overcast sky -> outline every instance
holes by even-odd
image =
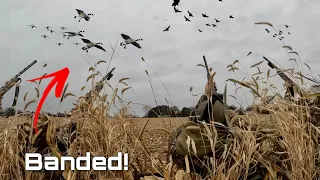
[[[66,1],[60,0],[45,1],[39,0],[9,0],[1,3],[0,12],[2,18],[0,32],[2,36],[0,46],[0,51],[2,64],[0,68],[1,76],[0,81],[1,85],[8,80],[34,60],[39,62],[22,75],[21,92],[18,104],[19,109],[24,107],[23,95],[29,91],[28,100],[35,98],[34,85],[25,81],[30,79],[68,67],[70,70],[68,91],[78,95],[83,95],[88,89],[81,92],[80,88],[85,85],[90,65],[83,58],[91,64],[100,60],[105,60],[109,62],[112,52],[109,43],[114,44],[119,41],[114,57],[109,68],[116,67],[111,83],[114,87],[122,77],[130,77],[127,83],[133,88],[125,93],[124,100],[147,105],[156,106],[145,70],[149,72],[154,86],[162,104],[165,104],[166,91],[156,74],[141,60],[142,56],[158,74],[168,89],[173,104],[180,108],[193,105],[193,99],[189,91],[191,85],[195,94],[204,92],[204,86],[206,82],[206,76],[204,68],[195,65],[203,63],[202,56],[206,56],[209,65],[217,73],[215,77],[219,90],[222,94],[226,78],[236,78],[240,80],[244,77],[241,72],[236,72],[237,77],[225,67],[237,59],[241,62],[239,68],[249,74],[257,73],[257,68],[250,68],[251,65],[262,60],[262,56],[270,57],[285,69],[293,67],[280,39],[271,37],[276,32],[271,28],[264,25],[254,25],[255,22],[267,21],[273,24],[276,29],[282,29],[284,38],[283,42],[299,53],[301,61],[310,65],[315,75],[320,71],[316,68],[319,55],[320,28],[318,24],[320,15],[320,1],[314,0],[303,1],[299,0],[224,0],[220,2],[216,0],[181,0],[179,8],[183,13],[174,13],[171,0],[70,0]],[[84,45],[79,36],[67,40],[63,38],[60,26],[65,26],[69,32],[85,30],[84,37],[94,42],[102,42],[106,52],[93,48],[87,53],[80,49]],[[57,111],[70,110],[74,99],[69,98],[59,106],[59,101],[52,92],[44,105],[43,110]],[[145,40],[139,42],[143,49],[129,45],[124,49],[118,45],[122,41],[121,33],[125,33],[133,38],[141,38]],[[81,9],[88,13],[94,14],[88,22],[82,19],[81,22],[73,18],[77,13],[75,9]],[[14,87],[4,98],[4,107],[11,106],[14,91]],[[130,106],[139,116],[143,114],[142,105],[134,105]],[[273,77],[272,81],[281,89],[283,84],[279,77]],[[186,22],[183,16],[188,15],[187,10],[191,11],[195,17],[190,18],[191,22]],[[228,91],[230,95],[234,95],[235,86],[228,82]],[[105,74],[108,64],[99,64],[98,69]],[[237,95],[239,101],[246,102],[242,92],[238,90]],[[214,18],[221,20],[216,27],[207,27],[205,23],[216,24]],[[43,28],[48,25],[57,32],[52,34]],[[267,63],[262,63],[260,67],[265,74],[268,68]],[[49,80],[44,80],[40,89],[42,93]],[[228,104],[238,104],[235,100],[229,97]],[[168,25],[172,25],[169,32],[162,32]],[[31,29],[28,24],[35,24],[38,28]],[[201,13],[206,13],[210,18],[203,18]],[[251,95],[245,91],[249,100],[253,101]],[[50,39],[40,38],[44,34],[48,35]],[[61,47],[54,44],[59,42],[65,43]],[[306,66],[302,66],[305,73],[309,73]],[[27,110],[35,110],[36,103]],[[74,46],[74,42],[79,42],[82,46]],[[265,27],[271,30],[269,34],[265,31]],[[229,15],[233,15],[235,19],[229,19]],[[248,51],[252,51],[251,55],[247,57]],[[110,88],[106,87],[109,93],[111,98]],[[42,69],[44,63],[49,65]],[[286,29],[285,24],[291,26]],[[198,28],[204,31],[199,33]],[[124,85],[118,86],[121,90]]]

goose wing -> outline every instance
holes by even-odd
[[[87,39],[81,38],[84,43],[91,43],[91,41]]]
[[[130,36],[129,36],[125,34],[121,34],[122,38],[126,40],[129,39],[131,39]]]
[[[134,43],[130,43],[133,45],[140,49],[141,49],[141,46],[136,42],[132,42]]]
[[[95,45],[95,47],[106,52],[106,50],[102,47],[98,45]]]
[[[84,12],[82,10],[76,9],[76,10],[79,15],[79,16],[84,15]]]
[[[64,32],[62,33],[66,33],[70,35],[75,35],[77,33],[73,32]]]

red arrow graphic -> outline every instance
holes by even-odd
[[[51,81],[45,89],[41,98],[39,102],[35,113],[33,125],[36,135],[38,132],[37,128],[38,118],[39,114],[43,104],[49,93],[55,84],[56,84],[55,95],[57,98],[61,97],[62,91],[63,93],[64,86],[69,74],[69,69],[66,67],[62,69],[53,73],[37,78],[29,80],[27,81],[32,82],[39,80],[48,78],[53,77],[52,81]]]

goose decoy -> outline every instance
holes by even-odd
[[[219,20],[215,18],[216,23],[217,23],[221,22]]]
[[[141,49],[141,47],[137,42],[137,41],[141,41],[144,39],[133,39],[129,36],[125,34],[121,34],[122,38],[126,41],[120,43],[120,46],[124,46],[124,49],[126,49],[126,46],[129,44],[131,44],[140,49]]]
[[[264,30],[268,33],[269,33],[271,32],[267,29]]]
[[[63,43],[59,42],[55,44],[59,46],[64,45]]]
[[[178,6],[180,1],[181,0],[173,0],[172,6]]]
[[[63,27],[59,27],[63,30],[67,29],[66,28],[62,26]]]
[[[188,10],[189,17],[194,17],[192,13]]]
[[[47,35],[43,34],[45,35],[39,36],[42,37],[45,39],[49,38],[50,39]]]
[[[86,50],[87,53],[89,49],[93,47],[95,47],[101,50],[106,51],[103,47],[99,46],[100,45],[98,44],[103,45],[102,43],[94,43],[87,39],[81,38],[84,43],[86,43],[86,46],[82,47],[82,50]]]
[[[284,26],[287,28],[290,26],[286,25]]]
[[[71,38],[70,37],[78,36],[85,37],[80,33],[83,32],[84,34],[84,31],[79,31],[78,33],[74,32],[62,32],[66,34],[63,35],[63,38],[68,37],[67,39]]]
[[[80,43],[74,43],[72,44],[79,45],[80,45]]]
[[[206,26],[211,26],[211,24],[206,24]]]
[[[51,27],[50,26],[46,26],[44,29],[50,30]]]
[[[217,25],[213,24],[212,25],[213,27],[217,27]]]
[[[30,26],[32,28],[38,28],[33,24],[29,25],[27,26]]]
[[[170,27],[170,25],[162,31],[166,32],[164,31],[169,31]]]
[[[185,16],[184,15],[185,21],[187,21],[191,22],[190,19],[189,19]]]
[[[198,29],[199,32],[204,32],[200,29]]]
[[[235,17],[231,15],[228,17],[232,19]]]
[[[74,19],[78,17],[79,17],[79,21],[78,22],[82,21],[80,20],[82,19],[86,19],[84,20],[89,21],[90,20],[90,16],[93,16],[93,14],[89,13],[91,14],[85,14],[82,10],[76,9],[77,12],[79,16],[74,16]]]
[[[174,9],[175,13],[181,13],[183,11],[178,10],[174,5]]]
[[[55,31],[51,29],[52,30],[47,30],[51,33],[53,33],[54,32],[55,34]]]
[[[205,18],[206,18],[210,17],[206,15],[207,14],[203,14],[201,15]]]

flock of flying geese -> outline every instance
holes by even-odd
[[[279,30],[279,32],[274,34],[273,35],[274,38],[279,37],[279,39],[280,41],[284,39],[284,38],[283,34],[284,36],[283,32],[284,34],[283,30]],[[266,32],[269,33],[270,33],[269,29],[265,29]],[[287,25],[285,25],[286,30],[288,28],[290,27]],[[288,31],[288,33],[287,31],[288,35],[292,34]]]
[[[180,0],[173,0],[173,1],[172,5],[175,13],[181,13],[182,11],[178,9],[177,8],[178,4],[179,6]],[[190,18],[194,17],[193,13],[191,13],[188,9],[188,16],[184,15],[184,18],[186,22],[191,22]],[[208,26],[217,27],[217,24],[220,23],[220,20],[219,20],[215,18],[214,17],[215,21],[215,25],[214,23],[207,23],[204,25]],[[202,13],[202,17],[205,18],[209,18],[208,14]],[[162,31],[166,32],[164,31],[169,31],[169,30],[171,26],[170,25]],[[230,15],[229,18],[232,19],[235,17],[232,15]],[[203,30],[202,29],[198,29],[199,32],[203,32]],[[222,2],[222,0],[219,0],[219,2]]]
[[[137,41],[141,41],[144,39],[133,39],[129,36],[125,34],[121,34],[121,35],[124,40],[124,42],[121,42],[120,45],[124,47],[125,50],[128,44],[132,44],[134,46],[140,49],[141,49],[140,43],[139,45],[137,42]],[[103,45],[101,42],[95,43],[87,39],[83,38],[80,39],[86,44],[86,45],[81,48],[83,50],[87,52],[90,48],[95,47],[101,50],[106,52],[106,50],[100,45]],[[86,14],[83,10],[76,9],[78,16],[74,16],[74,19],[79,18],[78,22],[80,22],[82,18],[83,19],[86,21],[88,21],[90,20],[90,16],[95,16],[91,13]],[[82,34],[82,33],[86,32],[82,30],[81,31],[75,32],[63,32],[63,38],[67,38],[68,41],[71,37],[73,37],[77,36],[84,37]],[[53,33],[57,33],[49,26],[47,26],[43,29],[45,29],[52,34]],[[45,39],[50,39],[48,35],[44,34],[41,37]],[[27,26],[29,26],[32,28],[37,28],[37,26],[33,24]],[[59,42],[54,45],[56,45],[60,46],[65,44]],[[67,28],[63,27],[61,27],[60,26],[61,30],[65,30]],[[78,42],[72,44],[79,45],[80,45],[80,43],[76,43]]]

